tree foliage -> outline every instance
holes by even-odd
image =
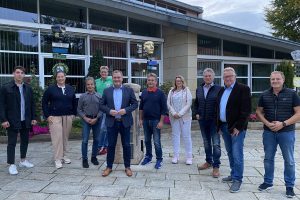
[[[298,0],[273,0],[271,3],[270,7],[265,8],[265,13],[266,21],[270,23],[272,28],[275,31],[271,34],[276,37],[287,38],[287,39],[295,41],[300,42],[300,1]]]
[[[93,56],[92,60],[91,58],[91,63],[89,67],[87,76],[94,77],[92,78],[96,79],[100,77],[100,66],[104,65],[104,59],[101,51],[99,50],[97,50]]]
[[[291,61],[284,61],[280,63],[276,68],[277,71],[280,71],[284,73],[285,77],[285,83],[286,87],[290,88],[294,88],[293,79],[295,75],[295,68]]]

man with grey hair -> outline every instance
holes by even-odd
[[[294,90],[283,87],[285,78],[283,73],[279,71],[275,71],[271,73],[270,80],[271,88],[265,91],[261,94],[256,112],[258,117],[264,124],[263,141],[265,155],[264,160],[264,166],[265,170],[264,181],[258,188],[261,192],[269,189],[273,186],[274,172],[274,158],[279,144],[284,161],[284,177],[286,189],[286,196],[292,199],[295,195],[293,188],[295,183],[295,166],[294,155],[295,133],[295,123],[300,120],[300,101],[299,97]]]
[[[217,130],[221,130],[226,150],[228,155],[230,166],[231,171],[229,176],[221,180],[224,182],[232,182],[229,192],[234,193],[239,192],[242,183],[244,167],[244,156],[243,152],[244,140],[246,133],[247,128],[248,120],[251,110],[251,95],[249,87],[236,81],[236,75],[235,71],[232,67],[228,67],[224,69],[223,76],[225,86],[221,88],[217,100]]]
[[[216,116],[215,107],[216,109],[216,102],[218,94],[221,88],[221,86],[214,84],[214,79],[215,75],[214,70],[210,68],[206,68],[203,72],[203,82],[200,87],[197,88],[196,93],[195,107],[196,113],[196,117],[199,123],[203,141],[206,156],[205,163],[198,167],[199,170],[204,170],[213,167],[212,175],[215,179],[220,176],[219,170],[220,162],[221,151],[220,144],[220,135],[217,133],[215,120]]]
[[[95,82],[93,77],[87,77],[85,83],[86,81],[86,86],[87,92],[81,95],[78,104],[77,111],[78,115],[82,118],[83,127],[82,132],[82,164],[83,168],[89,168],[87,153],[88,149],[88,141],[91,128],[93,131],[93,141],[91,161],[94,165],[100,165],[96,157],[97,156],[98,142],[99,135],[101,126],[101,117],[102,113],[100,110],[100,103],[101,97],[99,93],[95,92]]]

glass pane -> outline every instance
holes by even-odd
[[[274,58],[274,52],[273,50],[257,47],[252,46],[251,49],[251,57],[262,58],[272,58],[270,59]]]
[[[265,77],[269,77],[271,73],[274,69],[274,68],[273,64],[261,63],[252,63],[252,76]]]
[[[224,68],[229,67],[230,67],[234,68],[235,72],[236,72],[237,76],[248,76],[248,65],[240,64],[224,64]]]
[[[293,60],[293,59],[290,53],[276,51],[275,54],[275,59],[280,59]]]
[[[214,70],[215,74],[215,76],[221,76],[221,62],[215,61],[204,61],[198,60],[197,71],[197,76],[203,76],[203,72],[206,68],[210,68]]]
[[[37,32],[25,30],[8,31],[0,30],[0,49],[3,50],[19,51],[38,52],[38,37]]]
[[[160,37],[160,25],[158,24],[151,23],[134,19],[129,19],[129,34],[138,35],[154,37]]]
[[[138,45],[141,45],[143,49],[143,45],[145,41],[141,41],[139,42],[131,42],[130,45],[130,57],[133,58],[145,58],[147,57],[138,52]],[[161,44],[154,44],[154,52],[152,56],[151,54],[151,59],[160,60],[161,58]]]
[[[13,77],[0,77],[0,87],[4,84],[9,82],[14,79],[13,78]]]
[[[268,78],[252,78],[252,91],[255,92],[261,92],[268,89],[270,86],[270,79]]]
[[[127,76],[127,60],[113,59],[104,59],[105,61],[105,65],[109,67],[109,74],[111,75],[114,70],[118,70],[122,71],[123,75],[123,76]]]
[[[223,52],[224,56],[231,56],[244,57],[248,57],[248,45],[232,42],[224,40],[223,43]]]
[[[104,31],[122,33],[127,33],[127,27],[126,29],[127,23],[127,18],[123,16],[116,15],[109,13],[104,12],[102,11],[98,11],[91,9],[89,11],[89,23],[90,29]]]
[[[5,19],[20,21],[23,21],[37,23],[37,0],[25,0],[27,1],[21,0],[1,0],[0,3],[0,18]]]
[[[19,65],[25,67],[27,75],[28,74],[30,73],[30,67],[33,63],[35,65],[37,69],[37,74],[38,72],[38,55],[34,54],[27,54],[9,53],[1,53],[0,51],[0,74],[12,74],[13,72],[14,67]]]
[[[50,0],[42,0],[44,1],[40,1],[40,11],[41,15],[40,19],[41,23],[54,25],[55,24],[60,24],[64,25],[68,27],[82,28],[86,28],[86,21],[87,23],[86,16],[86,8],[73,5],[74,4],[67,4]]]
[[[132,78],[132,83],[133,83],[137,84],[141,86],[141,91],[142,91],[147,88],[147,83],[146,85],[147,81],[147,78]]]
[[[78,76],[84,76],[85,74],[85,61],[83,60],[76,60],[70,59],[63,61],[55,60],[51,58],[45,58],[44,65],[44,71],[45,75],[52,75],[52,69],[55,64],[61,62],[65,63],[68,66],[69,70],[69,71],[67,75]]]
[[[83,77],[76,78],[72,78],[67,76],[66,81],[66,83],[70,85],[75,89],[75,93],[84,93],[85,91],[85,78]],[[46,77],[45,80],[45,85],[47,86],[51,85],[49,84],[53,82],[53,81],[52,77]]]
[[[217,38],[214,38],[201,35],[198,35],[198,54],[205,55],[221,55],[221,40]]]
[[[91,39],[90,44],[91,42],[91,54],[95,54],[97,50],[100,50],[102,52],[103,56],[114,57],[119,57],[126,58],[126,42],[122,41],[110,41]]]
[[[238,82],[243,84],[248,85],[248,78],[237,78],[237,80]]]
[[[147,68],[147,64],[145,63],[132,63],[132,76],[135,77],[145,77],[150,73],[155,73],[158,77],[159,75],[159,66],[156,67],[156,69],[149,69]]]
[[[85,53],[85,38],[76,37],[69,35],[68,38],[70,45],[69,51],[68,54],[75,54],[84,55]],[[42,33],[41,34],[41,51],[44,52],[48,53],[52,53],[52,38],[53,38],[52,34]]]

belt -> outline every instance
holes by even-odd
[[[96,116],[92,115],[84,115],[88,118],[94,119],[97,118],[97,114]]]
[[[121,122],[122,120],[122,118],[115,118],[115,121]]]

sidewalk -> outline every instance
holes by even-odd
[[[262,184],[264,171],[263,164],[263,151],[261,135],[262,131],[248,131],[245,141],[245,148],[244,155],[245,159],[244,182],[240,192],[235,194],[228,193],[229,185],[221,182],[222,177],[229,175],[229,165],[223,143],[222,146],[222,153],[221,178],[215,179],[210,176],[211,170],[197,171],[197,164],[204,162],[204,151],[201,137],[199,131],[193,131],[193,152],[194,156],[193,165],[189,166],[185,165],[183,146],[181,147],[182,155],[179,164],[171,164],[172,154],[171,136],[170,133],[162,134],[162,141],[164,157],[164,164],[162,168],[158,170],[154,169],[154,163],[146,166],[133,165],[132,168],[134,175],[130,178],[125,175],[123,165],[114,165],[114,169],[110,176],[103,178],[100,171],[105,168],[105,156],[97,156],[100,160],[100,166],[93,166],[90,162],[90,168],[84,170],[81,165],[81,141],[70,141],[70,151],[69,156],[72,160],[72,164],[64,165],[63,169],[57,170],[54,166],[52,159],[52,148],[50,142],[38,142],[29,144],[28,157],[36,166],[31,169],[19,169],[19,174],[16,176],[9,176],[6,161],[6,144],[0,144],[0,199],[17,199],[28,200],[32,199],[37,200],[41,199],[54,200],[66,199],[71,200],[85,199],[88,200],[100,199],[107,200],[160,199],[213,200],[261,200],[274,199],[279,200],[286,199],[285,194],[285,189],[283,177],[283,163],[280,150],[277,152],[274,188],[268,192],[260,192],[256,189],[261,182]],[[295,152],[296,166],[296,177],[300,177],[299,165],[300,157],[300,141],[296,140]],[[296,179],[295,193],[299,195],[295,199],[300,199],[300,180]],[[19,162],[19,145],[16,146],[16,163]]]

